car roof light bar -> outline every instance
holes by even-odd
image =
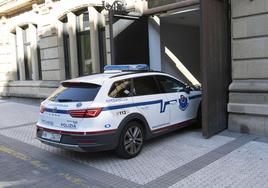
[[[149,69],[148,65],[144,64],[137,64],[133,65],[106,65],[104,68],[105,73],[106,71],[110,72],[111,71],[149,71]]]

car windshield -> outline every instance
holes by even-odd
[[[58,88],[48,99],[48,100],[56,102],[78,102],[93,101],[95,98],[101,86],[99,85],[87,83],[63,83],[63,85]]]

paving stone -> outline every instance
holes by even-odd
[[[266,177],[267,171],[267,149],[268,145],[265,138],[257,139],[254,140],[261,142],[251,142],[245,145],[244,144],[253,139],[251,135],[237,134],[225,132],[208,139],[204,139],[200,131],[193,130],[182,130],[148,141],[140,155],[133,159],[127,160],[120,159],[112,152],[85,153],[73,152],[60,149],[45,145],[35,139],[35,133],[36,129],[33,123],[37,120],[39,104],[38,102],[23,102],[18,100],[0,99],[0,130],[0,134],[7,138],[14,139],[14,145],[21,143],[22,146],[17,148],[30,152],[28,153],[53,165],[58,166],[66,170],[66,168],[82,177],[87,176],[88,180],[98,184],[101,182],[105,185],[111,185],[111,187],[152,187],[166,187],[173,185],[172,187],[248,187],[267,185],[268,181]],[[21,172],[14,170],[17,167],[10,165],[10,172],[19,177]],[[44,179],[41,182],[48,187],[58,186]],[[60,178],[55,177],[54,181],[60,181],[59,185],[69,184]],[[35,170],[31,172],[33,177],[39,177],[41,172]],[[250,178],[252,182],[243,183],[244,179]],[[6,162],[0,160],[0,167]],[[20,165],[20,162],[16,162],[12,165]],[[176,171],[177,177],[172,173]],[[225,158],[230,159],[230,164]],[[152,183],[159,180],[158,184]],[[8,176],[2,176],[4,180]],[[254,181],[251,177],[255,177]]]
[[[3,103],[0,103],[0,128],[10,127],[20,125],[22,124],[33,123],[37,121],[37,117],[39,113],[39,107],[35,105],[32,105],[14,102],[7,102]]]
[[[51,187],[49,188],[58,187],[74,188],[83,187],[69,181],[58,175],[56,171],[51,171],[53,170],[46,171],[38,169],[37,169],[27,161],[25,161],[18,159],[14,158],[14,157],[7,154],[3,153],[0,152],[0,169],[1,167],[0,176],[0,187],[6,187],[19,188],[23,187],[32,188],[36,188]]]
[[[268,144],[252,141],[247,144],[235,150],[229,154],[218,160],[212,163],[206,167],[198,171],[184,179],[173,185],[172,188],[183,187],[218,187],[257,187],[267,187],[268,183],[268,152]]]
[[[203,139],[200,132],[177,132],[154,140],[145,145],[141,154],[133,159],[127,160],[123,160],[114,155],[111,155],[111,152],[91,153],[84,153],[68,152],[64,150],[45,145],[35,139],[35,125],[32,126],[28,126],[4,130],[0,131],[0,134],[19,140],[23,142],[60,155],[66,155],[75,160],[104,171],[140,184],[145,184],[173,170],[194,159],[199,157],[216,148],[234,139],[230,137],[216,136],[210,139]]]

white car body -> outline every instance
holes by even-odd
[[[37,138],[44,143],[58,147],[62,147],[75,150],[79,150],[94,151],[116,149],[122,128],[125,124],[132,120],[139,121],[144,125],[145,139],[164,133],[175,128],[184,126],[197,118],[198,111],[200,107],[201,97],[201,90],[193,87],[187,90],[183,90],[176,92],[171,92],[167,93],[161,90],[160,81],[161,79],[168,82],[169,78],[184,84],[184,83],[165,73],[145,71],[141,72],[129,71],[129,72],[112,71],[73,79],[62,82],[63,85],[88,84],[93,84],[101,86],[93,101],[65,101],[59,102],[52,101],[51,96],[41,103],[41,110],[37,125]],[[151,77],[144,80],[150,80],[154,79],[160,92],[156,94],[133,96],[136,91],[133,84],[139,85],[136,78],[144,79],[144,77]],[[100,113],[96,111],[99,114],[95,117],[71,117],[71,112],[80,114],[79,110],[84,110],[86,109],[100,109]],[[118,84],[118,80],[122,84],[126,83],[129,84],[131,94],[128,94],[129,90],[125,89],[123,95],[130,95],[127,97],[111,97],[112,94],[122,90],[122,85],[114,85],[114,90],[110,91],[114,83]],[[94,110],[87,113],[95,114]]]

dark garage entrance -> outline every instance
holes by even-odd
[[[160,37],[161,65],[161,70],[176,77],[190,85],[201,85],[200,57],[200,9],[199,5],[185,8],[181,8],[171,11],[150,17],[149,23],[149,34],[150,38],[149,43],[150,47],[149,48],[151,53],[150,57],[157,53],[157,50],[153,50],[153,45],[155,48],[155,39],[154,39],[157,35],[151,33],[155,32],[155,19],[159,19],[160,22],[159,27],[160,31],[158,36]],[[150,61],[150,65],[156,64],[154,61]]]
[[[109,13],[110,26],[111,64],[140,63],[148,63],[153,70],[162,70],[188,81],[193,84],[199,81],[202,85],[202,128],[204,137],[208,138],[221,131],[227,128],[227,116],[228,86],[230,82],[230,36],[229,9],[229,5],[227,0],[188,0],[148,9],[143,15],[135,15],[128,13],[123,14],[113,10]],[[191,76],[181,76],[178,71],[172,72],[174,65],[178,68],[178,64],[184,64]],[[180,39],[184,33],[187,38],[183,43],[189,45],[184,48],[178,43],[172,43],[170,36],[176,37],[173,41]],[[149,29],[153,19],[162,26]],[[162,54],[170,55],[168,56],[174,63],[170,65],[163,63],[169,59]],[[189,56],[186,50],[187,49],[194,57]],[[169,47],[162,45],[170,43]],[[157,37],[157,32],[160,33]],[[124,54],[121,53],[123,49]]]

